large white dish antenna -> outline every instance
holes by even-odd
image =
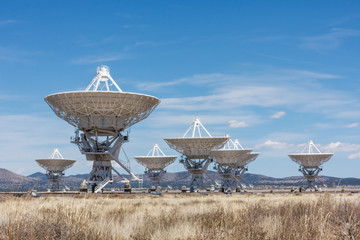
[[[160,102],[159,98],[141,94],[121,92],[96,92],[79,91],[75,92],[70,92],[58,93],[47,96],[45,100],[57,116],[83,131],[87,132],[97,128],[98,134],[112,132],[120,132],[138,122],[148,117],[155,108]]]
[[[317,148],[313,142],[314,141],[309,141],[309,142],[301,153],[296,153],[287,155],[293,160],[293,161],[306,168],[316,168],[331,159],[331,157],[335,154],[331,153],[321,153],[319,149]]]
[[[123,92],[109,74],[109,68],[105,66],[100,66],[97,70],[97,74],[85,91],[75,91],[52,94],[45,97],[45,100],[57,116],[72,125],[85,132],[96,131],[98,135],[108,135],[113,132],[118,133],[138,122],[148,117],[155,108],[161,102],[158,98],[151,96],[137,93]]]

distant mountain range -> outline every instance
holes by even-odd
[[[34,188],[41,191],[48,189],[50,185],[45,174],[37,172],[28,176],[24,176],[17,174],[5,169],[0,168],[0,191],[24,191],[30,188]],[[241,181],[243,185],[251,185],[255,188],[263,189],[288,187],[306,185],[306,181],[303,176],[298,176],[282,178],[274,178],[262,175],[246,173],[244,177]],[[191,175],[185,171],[184,172],[166,173],[163,178],[160,185],[164,187],[171,186],[174,188],[179,188],[184,185],[189,186],[191,179]],[[356,178],[340,178],[325,176],[319,176],[321,183],[334,187],[339,185],[342,186],[360,186],[360,179]],[[89,174],[79,174],[77,175],[64,176],[63,180],[64,184],[72,190],[78,190],[83,180],[87,178]],[[221,178],[215,171],[208,171],[207,175],[204,179],[204,183],[208,186],[215,183],[214,181],[221,183]],[[144,175],[143,187],[147,188],[152,185],[151,181]],[[124,184],[115,183],[108,185],[110,188],[121,188]],[[137,182],[132,182],[132,187],[137,187],[139,186]],[[115,182],[120,180],[117,175],[115,178]],[[123,176],[129,179],[129,176]]]

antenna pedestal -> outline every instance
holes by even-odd
[[[145,172],[149,178],[153,183],[159,183],[161,179],[166,172],[165,170],[153,170],[147,169]]]
[[[221,187],[224,189],[231,188],[232,185],[234,185],[234,177],[235,171],[233,167],[229,166],[216,165],[218,166],[214,167],[217,171],[222,179],[222,183]]]
[[[49,180],[51,184],[50,192],[60,191],[60,183],[64,174],[65,173],[59,172],[56,173],[48,171],[47,170],[46,175]]]
[[[121,147],[123,143],[128,141],[128,137],[120,134],[114,136],[110,132],[108,136],[104,136],[98,137],[95,131],[95,134],[83,133],[80,138],[76,136],[72,139],[76,139],[71,142],[75,144],[80,148],[81,153],[85,155],[88,161],[93,161],[93,168],[89,176],[88,183],[98,185],[99,183],[103,183],[102,186],[105,187],[105,185],[113,181],[112,171],[113,169],[111,161],[113,160],[119,163],[118,159]],[[130,173],[129,167],[124,164],[120,164],[126,171]],[[110,180],[105,183],[104,185],[105,180]],[[76,133],[80,132],[77,129]],[[120,174],[118,175],[123,178]]]
[[[248,171],[248,168],[246,167],[239,167],[239,168],[235,170],[235,175],[234,175],[238,182],[240,182],[240,181],[243,177],[246,171]]]
[[[203,176],[206,172],[208,168],[208,166],[214,161],[210,158],[202,159],[193,159],[186,157],[182,159],[181,158],[180,163],[184,165],[185,169],[192,175],[192,179],[189,187],[193,187],[196,183],[199,187],[203,187]]]
[[[317,178],[318,178],[318,174],[322,171],[322,168],[318,167],[314,168],[306,168],[302,166],[300,166],[299,171],[302,172],[302,173],[306,179],[308,183],[308,188],[312,188],[314,187],[314,183]]]

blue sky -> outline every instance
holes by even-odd
[[[299,175],[298,166],[286,155],[301,150],[303,144],[312,139],[323,152],[334,152],[335,156],[325,164],[323,174],[341,177],[360,177],[360,83],[359,79],[360,73],[360,3],[356,1],[153,1],[2,1],[0,11],[0,139],[2,154],[0,167],[25,175],[42,170],[33,160],[49,156],[54,148],[59,148],[64,157],[78,159],[77,164],[66,174],[89,173],[90,165],[69,140],[75,129],[54,115],[43,99],[47,95],[58,92],[84,89],[96,74],[96,67],[102,64],[109,66],[111,75],[124,91],[144,93],[158,97],[162,102],[149,118],[131,128],[130,142],[123,145],[130,159],[134,173],[140,173],[144,170],[131,156],[146,154],[155,142],[166,154],[177,154],[161,139],[182,136],[196,115],[214,137],[229,134],[233,139],[237,138],[244,147],[251,147],[262,154],[249,165],[249,172],[276,177]],[[184,170],[183,166],[177,162],[168,168],[169,172]]]

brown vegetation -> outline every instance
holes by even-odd
[[[237,194],[229,195],[215,194],[206,196],[197,194],[165,194],[161,196],[115,195],[94,195],[71,197],[44,197],[33,199],[6,197],[1,198],[0,205],[0,239],[151,239],[360,239],[360,196],[356,194],[341,195],[321,194],[304,194],[300,195],[282,194]]]

